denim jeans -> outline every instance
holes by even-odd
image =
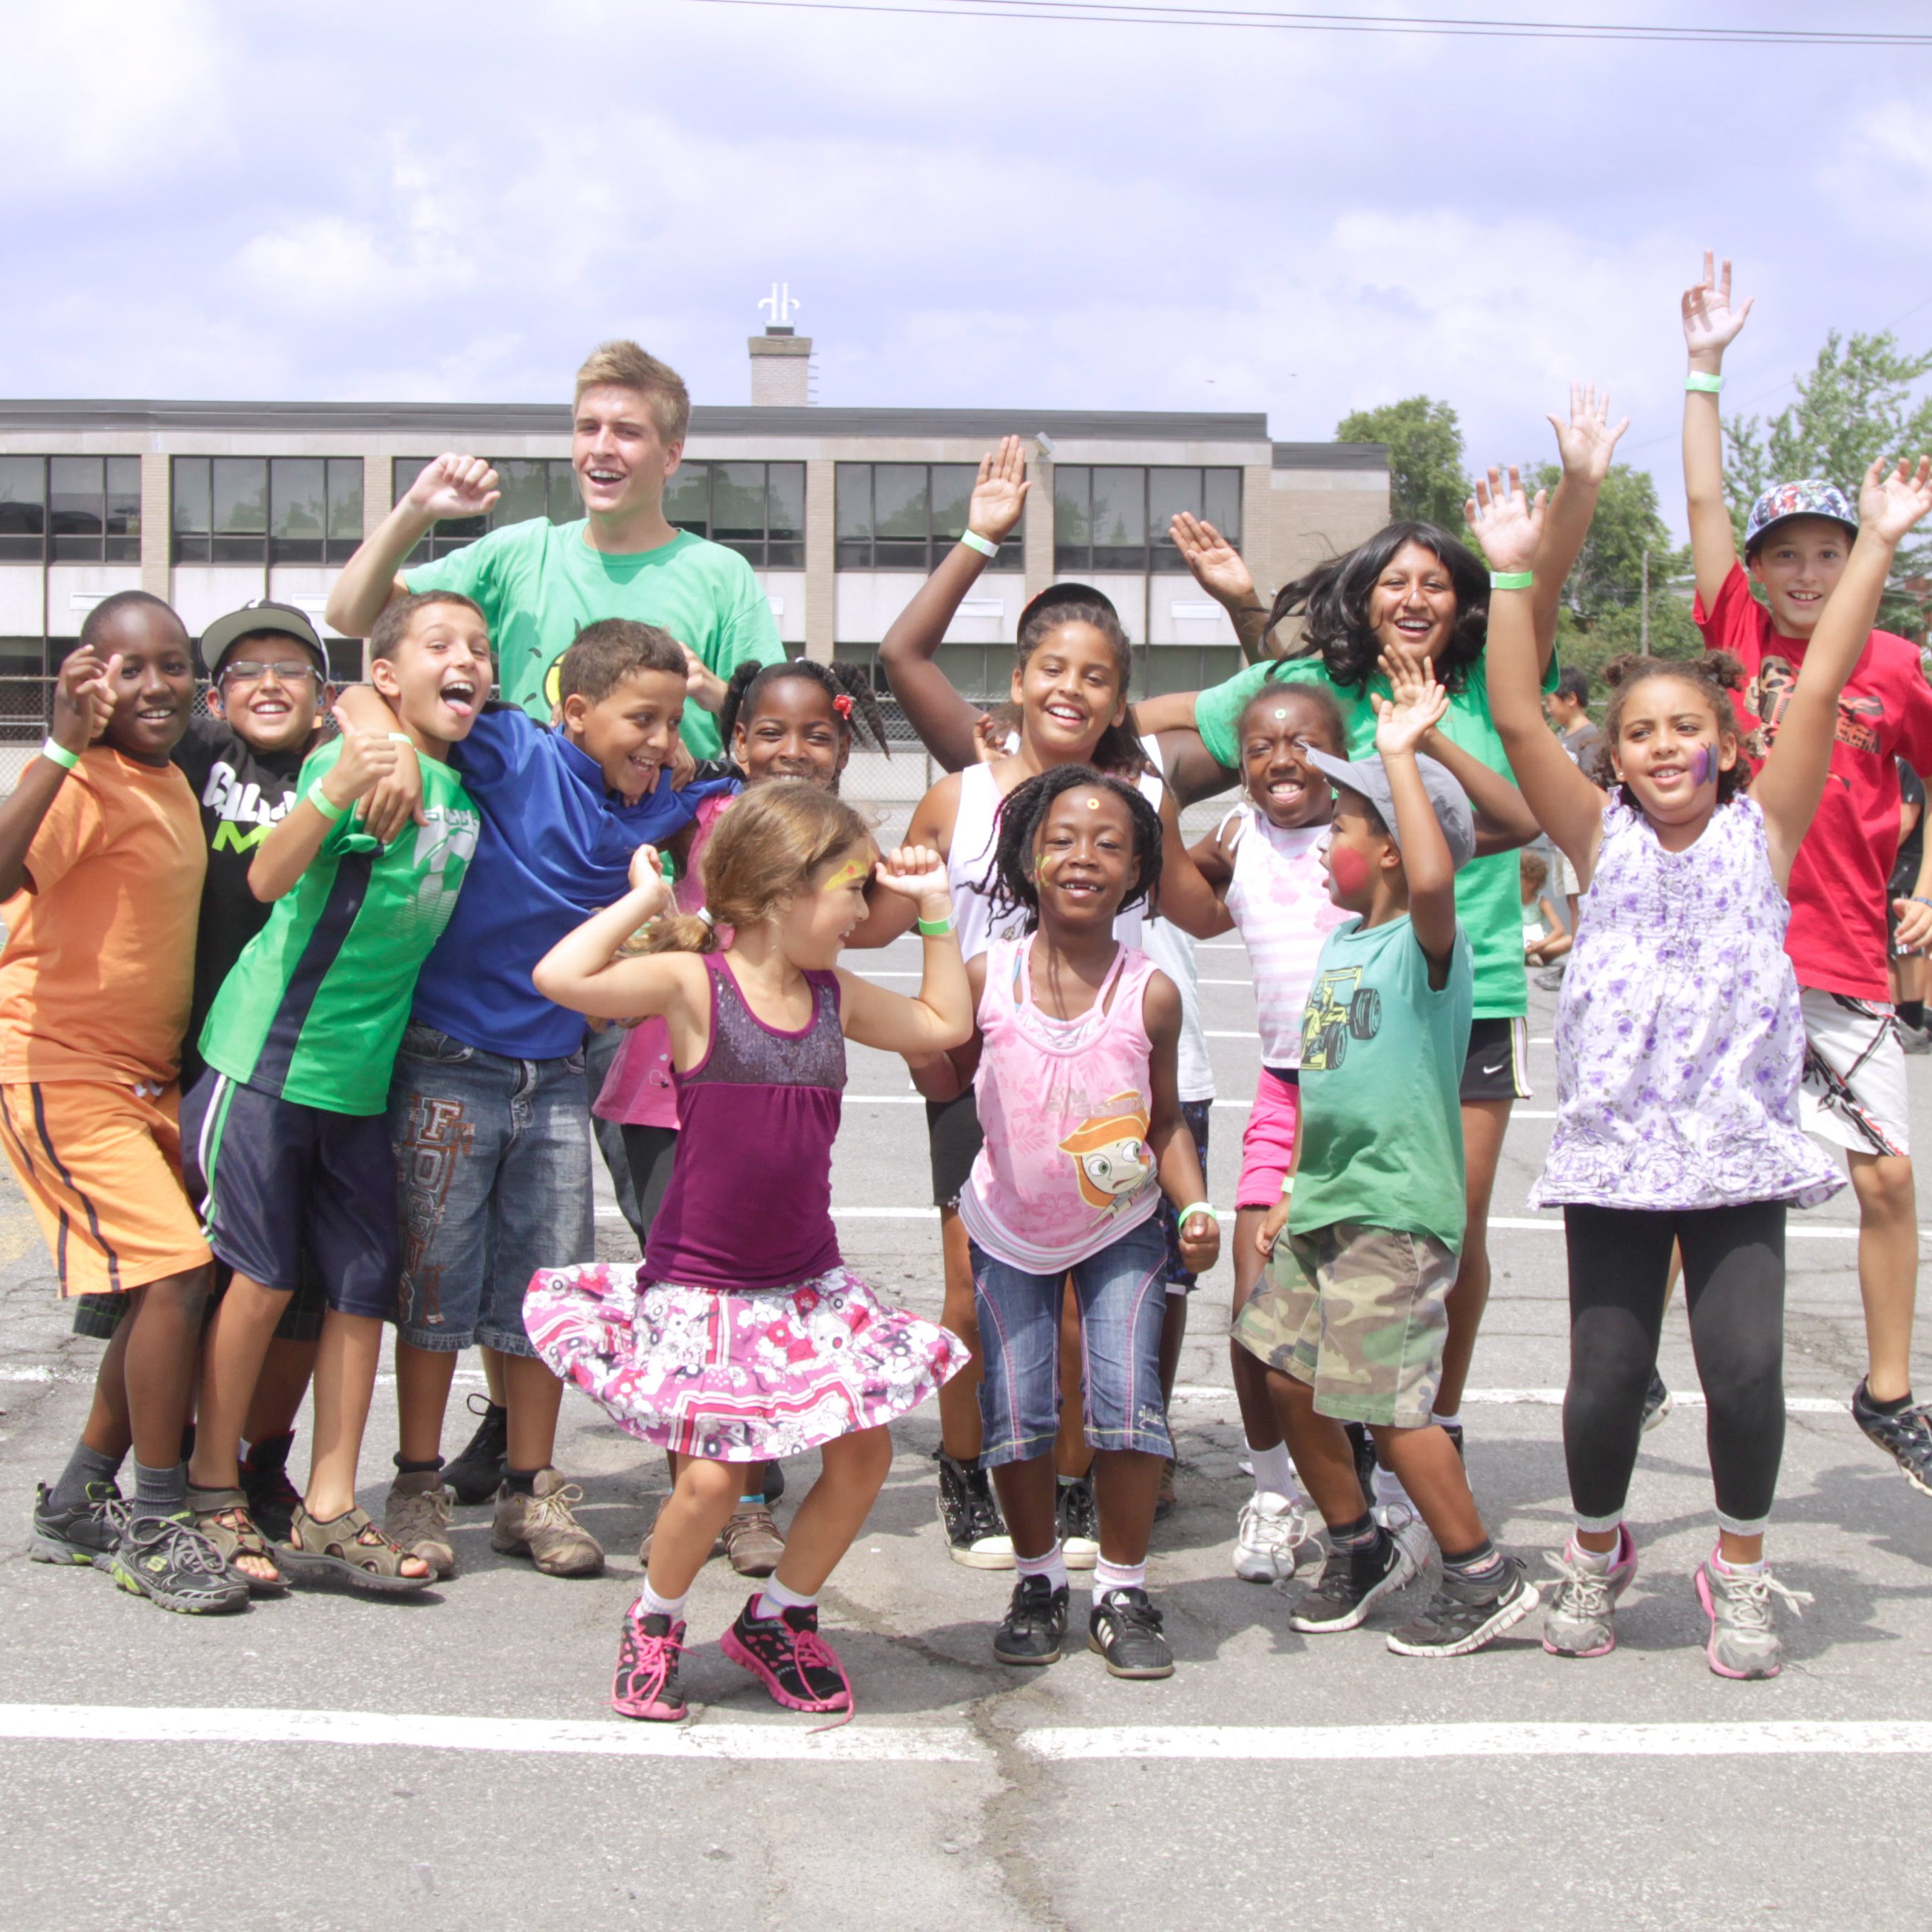
[[[425,1351],[454,1352],[476,1342],[512,1356],[532,1357],[521,1312],[524,1293],[538,1268],[580,1264],[596,1258],[584,1054],[534,1061],[506,1058],[466,1045],[436,1029],[412,1022],[404,1036],[391,1090],[389,1125],[396,1162],[404,1259],[398,1321],[402,1340]]]
[[[979,1399],[984,1435],[980,1462],[988,1468],[1049,1454],[1057,1432],[1060,1390],[1058,1370],[1060,1319],[1064,1281],[1071,1274],[1081,1310],[1084,1433],[1096,1449],[1136,1450],[1166,1456],[1173,1454],[1160,1381],[1160,1347],[1166,1306],[1166,1240],[1159,1212],[1069,1270],[1046,1275],[1032,1274],[999,1260],[974,1242],[970,1250],[980,1331],[982,1375]]]

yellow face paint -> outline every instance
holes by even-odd
[[[1096,796],[1089,796],[1084,802],[1088,809],[1099,809],[1100,801]]]
[[[856,860],[848,861],[828,878],[821,890],[828,892],[838,890],[854,884],[863,882],[869,877],[871,868],[868,864]]]

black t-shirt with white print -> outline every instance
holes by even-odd
[[[184,1093],[203,1070],[198,1049],[201,1028],[221,983],[248,943],[265,926],[272,908],[254,896],[247,876],[262,838],[292,808],[306,746],[273,753],[257,752],[222,720],[197,716],[174,750],[173,758],[196,791],[208,848],[208,867],[200,910],[191,1018],[182,1050],[181,1084]]]

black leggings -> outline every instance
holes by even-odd
[[[1563,1414],[1564,1452],[1573,1500],[1582,1527],[1610,1528],[1621,1519],[1638,1451],[1644,1396],[1657,1358],[1673,1238],[1681,1244],[1694,1352],[1707,1403],[1707,1445],[1720,1525],[1737,1534],[1757,1534],[1771,1510],[1786,1427],[1782,1379],[1785,1206],[1756,1203],[1706,1210],[1642,1211],[1571,1205],[1564,1209],[1571,1310],[1571,1366]]]

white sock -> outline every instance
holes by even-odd
[[[1768,1558],[1762,1557],[1755,1563],[1733,1563],[1723,1558],[1720,1552],[1714,1552],[1713,1562],[1720,1572],[1731,1575],[1754,1575],[1762,1574],[1768,1567]]]
[[[1067,1588],[1068,1579],[1061,1546],[1057,1540],[1046,1553],[1032,1558],[1015,1554],[1015,1570],[1020,1578],[1034,1576],[1044,1576],[1052,1590]]]
[[[1459,1426],[1462,1424],[1460,1409],[1454,1412],[1435,1412],[1430,1418],[1436,1426],[1448,1428]]]
[[[674,1624],[682,1620],[688,1592],[672,1598],[662,1596],[654,1591],[646,1578],[636,1603],[648,1615],[664,1615]]]
[[[800,1593],[787,1588],[774,1577],[764,1584],[753,1609],[754,1617],[761,1619],[776,1618],[784,1609],[815,1607],[816,1593]]]
[[[1301,1493],[1288,1450],[1284,1442],[1264,1449],[1248,1444],[1249,1455],[1252,1465],[1256,1492],[1275,1494],[1292,1501],[1300,1500]]]
[[[1111,1564],[1102,1556],[1097,1559],[1092,1575],[1092,1593],[1096,1604],[1114,1591],[1144,1588],[1147,1566],[1144,1561],[1134,1566]]]
[[[1606,1574],[1616,1559],[1621,1546],[1621,1540],[1608,1551],[1592,1550],[1581,1545],[1573,1535],[1566,1552],[1570,1560],[1586,1571],[1596,1574]]]

